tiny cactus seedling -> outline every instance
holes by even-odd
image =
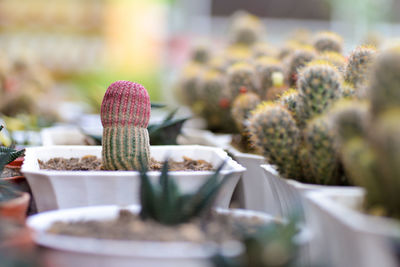
[[[372,47],[368,46],[362,46],[357,48],[353,51],[349,57],[348,62],[345,68],[344,79],[346,82],[351,84],[357,89],[367,84],[369,79],[371,68],[376,55],[376,49]]]
[[[139,160],[140,158],[147,164],[150,158],[149,145],[149,136],[147,128],[150,116],[150,101],[149,96],[145,88],[139,84],[126,81],[118,81],[111,84],[108,88],[103,99],[101,110],[101,119],[103,127],[103,139],[102,162],[103,168],[107,170],[138,170],[141,166]]]
[[[342,93],[341,86],[342,81],[341,76],[334,66],[329,63],[322,61],[314,61],[305,68],[303,70],[299,77],[298,84],[299,95],[298,112],[301,126],[305,125],[306,121],[313,117],[321,114],[330,107],[332,103],[340,97]]]
[[[259,93],[258,91],[256,75],[256,71],[254,66],[247,63],[241,62],[233,65],[229,68],[227,73],[228,85],[229,91],[233,99],[234,98],[244,91],[251,92]]]
[[[313,42],[315,49],[319,52],[334,51],[332,52],[342,53],[343,47],[343,38],[339,35],[333,32],[320,32],[315,35]]]
[[[273,75],[273,73],[283,73],[283,67],[282,65],[277,59],[269,57],[260,57],[255,62],[257,74],[260,82],[260,96],[264,99],[266,99],[266,96],[269,89],[274,86]],[[281,83],[283,84],[284,83],[284,79],[282,79]]]
[[[220,165],[213,175],[193,193],[187,194],[182,193],[174,180],[170,176],[168,172],[168,160],[163,165],[159,180],[159,182],[155,184],[151,182],[146,172],[147,168],[143,164],[141,171],[141,176],[140,197],[141,207],[140,216],[142,220],[150,219],[165,225],[175,225],[187,222],[193,219],[198,218],[210,211],[212,205],[220,189],[228,177],[221,179],[220,173],[225,163]]]
[[[315,50],[310,47],[306,46],[307,47],[302,47],[301,49],[297,49],[293,52],[288,61],[287,72],[287,79],[289,83],[289,86],[295,86],[298,78],[298,75],[302,68],[315,58],[316,55],[314,51]]]
[[[247,127],[247,119],[249,118],[250,112],[256,108],[260,103],[261,101],[258,95],[254,93],[250,92],[245,93],[241,94],[234,100],[232,107],[231,112],[239,131],[243,133]]]
[[[373,69],[371,84],[369,94],[372,106],[371,105],[373,117],[379,116],[379,114],[391,108],[400,106],[400,46],[389,49],[383,52],[377,57],[375,65]]]
[[[302,177],[301,163],[298,157],[300,149],[301,139],[301,133],[297,126],[295,121],[289,111],[279,104],[271,103],[267,102],[259,105],[253,113],[249,121],[249,130],[254,143],[262,151],[268,162],[277,166],[279,173],[285,177],[299,179]]]

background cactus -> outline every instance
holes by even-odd
[[[353,85],[357,89],[363,86],[367,85],[371,67],[376,54],[376,49],[370,46],[360,46],[353,51],[348,58],[348,62],[345,68],[344,80],[348,83]]]
[[[299,102],[297,107],[301,127],[305,125],[306,121],[313,117],[321,114],[329,108],[335,100],[336,100],[341,96],[342,92],[341,87],[342,79],[335,67],[328,63],[323,61],[314,61],[307,66],[300,75],[298,82],[299,98]]]
[[[332,52],[342,53],[343,47],[343,38],[339,35],[333,32],[323,31],[325,32],[320,32],[315,35],[314,37],[313,44],[316,50],[319,52],[334,51]]]
[[[342,54],[335,52],[331,51],[327,51],[319,54],[316,58],[318,60],[320,60],[325,61],[330,63],[338,69],[340,73],[344,72],[346,64],[346,59]]]
[[[254,143],[261,149],[268,162],[277,166],[279,173],[285,177],[297,179],[302,179],[302,174],[301,163],[298,156],[299,155],[301,140],[301,133],[297,126],[295,121],[289,112],[279,104],[273,103],[263,103],[255,110],[250,119],[249,128]]]
[[[186,105],[190,107],[194,106],[198,100],[198,94],[200,86],[200,77],[204,70],[204,67],[196,63],[192,62],[185,67],[177,89],[178,89],[176,93],[177,97]]]
[[[264,33],[264,28],[261,20],[257,17],[246,12],[239,12],[241,13],[236,13],[233,17],[232,25],[230,31],[230,35],[231,43],[236,44],[240,44],[249,46],[254,44],[261,39]]]
[[[118,81],[111,84],[108,88],[103,99],[101,110],[101,119],[103,127],[103,139],[102,162],[103,168],[107,170],[139,170],[141,166],[139,160],[140,158],[147,165],[150,159],[149,144],[149,136],[147,128],[150,116],[150,109],[151,109],[149,96],[145,88],[139,84],[126,81]]]
[[[275,58],[278,54],[278,50],[273,46],[266,42],[258,42],[252,46],[252,49],[253,57],[257,59],[257,58],[262,57],[270,57]]]
[[[305,156],[308,161],[306,164],[310,169],[311,173],[307,175],[308,178],[311,174],[313,176],[311,180],[314,183],[328,185],[342,185],[347,181],[341,177],[343,177],[334,140],[335,136],[332,126],[327,118],[327,115],[322,115],[315,118],[308,122],[304,132],[304,137],[305,151],[302,153],[307,153]]]
[[[290,90],[285,91],[277,101],[279,103],[287,109],[292,115],[294,119],[298,122],[297,107],[298,103],[299,95],[298,91],[293,89],[288,89]]]
[[[227,132],[235,132],[236,130],[235,124],[231,115],[230,109],[231,101],[231,96],[227,90],[226,83],[224,77],[224,75],[217,71],[213,70],[208,70],[201,76],[202,78],[200,97],[202,103],[202,116],[206,119],[209,129],[216,131]]]
[[[258,95],[254,93],[250,92],[246,92],[248,93],[239,94],[241,95],[237,96],[232,105],[231,113],[240,132],[243,133],[247,127],[247,119],[249,118],[250,112],[256,108],[260,103],[261,101]]]
[[[240,62],[233,65],[228,69],[227,73],[228,87],[231,94],[233,98],[234,98],[242,92],[244,91],[253,92],[259,94],[258,86],[257,85],[256,72],[254,66],[250,64],[242,62]]]
[[[372,107],[366,112],[366,108],[362,108],[353,103],[335,114],[334,120],[336,125],[337,141],[340,146],[340,151],[347,174],[353,179],[355,183],[366,188],[367,192],[367,209],[400,219],[400,208],[398,204],[400,200],[398,193],[400,189],[400,127],[398,121],[400,114],[399,82],[400,72],[400,47],[395,47],[387,50],[379,54],[374,64],[368,98]]]
[[[273,101],[279,98],[288,88],[288,87],[284,82],[284,76],[282,72],[273,72],[272,74],[272,78],[273,86],[267,90],[266,99],[266,100],[271,101]]]
[[[194,62],[201,64],[205,64],[209,61],[211,57],[211,53],[209,47],[205,44],[197,44],[192,51],[191,56],[191,60]]]
[[[276,59],[275,58],[267,57],[264,56],[257,59],[255,63],[258,78],[260,82],[260,95],[262,99],[266,99],[267,94],[268,90],[274,86],[273,77],[273,73],[282,73],[283,76],[283,67],[281,63]],[[283,77],[280,85],[283,85],[284,81]]]
[[[300,49],[296,49],[290,57],[288,61],[287,72],[287,79],[289,83],[289,86],[294,86],[296,85],[299,72],[306,64],[314,59],[316,55],[314,51],[311,47],[305,46],[304,46]]]

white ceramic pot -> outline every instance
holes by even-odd
[[[27,148],[25,155],[25,160],[21,170],[30,184],[39,212],[49,210],[98,205],[126,205],[139,203],[139,193],[140,177],[138,171],[66,171],[40,170],[38,160],[46,161],[55,157],[69,158],[90,155],[101,157],[101,146],[50,146],[44,147]],[[241,175],[245,171],[243,167],[229,157],[222,149],[202,146],[151,146],[150,152],[152,157],[159,161],[164,161],[167,157],[180,162],[184,155],[195,160],[202,159],[212,163],[214,167],[218,167],[223,161],[227,161],[221,173],[221,179],[227,175],[231,175],[221,190],[216,200],[216,206],[226,208],[228,207],[235,187]],[[209,171],[177,171],[170,173],[180,187],[183,192],[191,192],[200,187],[213,172]],[[160,175],[160,171],[152,171],[147,174],[155,182]]]
[[[356,188],[350,188],[346,190],[325,190],[309,192],[306,197],[308,206],[314,215],[313,221],[314,237],[315,247],[320,246],[322,254],[320,256],[326,259],[330,262],[332,267],[353,266],[374,267],[379,266],[392,267],[399,266],[392,250],[390,239],[395,238],[400,239],[400,227],[398,221],[394,221],[390,219],[371,216],[360,212],[362,206],[364,191]]]
[[[101,267],[116,266],[120,267],[143,266],[166,267],[212,267],[209,258],[215,254],[220,247],[214,243],[201,244],[186,242],[166,242],[132,241],[105,240],[83,237],[77,237],[49,234],[45,231],[56,221],[99,220],[111,219],[116,218],[119,210],[118,206],[100,206],[98,207],[88,207],[46,212],[30,217],[27,222],[28,226],[34,230],[34,240],[38,245],[52,249],[45,255],[48,255],[48,260],[55,266],[61,267],[80,266],[92,266]],[[216,210],[221,213],[232,214],[239,217],[251,217],[256,216],[268,223],[275,221],[272,217],[268,215],[252,211],[234,210],[221,210]],[[243,249],[240,243],[232,241],[223,245],[225,253],[233,257],[240,255]],[[128,208],[136,214],[139,210],[139,206],[135,205]]]
[[[265,176],[265,173],[259,165],[265,164],[265,160],[263,156],[247,153],[242,153],[230,145],[227,150],[230,155],[240,164],[246,168],[246,170],[243,174],[240,183],[242,183],[244,199],[244,207],[247,209],[262,211],[277,217],[281,216],[280,210],[276,203],[269,181]]]

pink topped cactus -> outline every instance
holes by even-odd
[[[149,137],[147,129],[151,108],[149,96],[145,88],[139,84],[127,81],[118,81],[111,84],[108,88],[103,99],[101,110],[101,120],[104,128],[103,133],[103,143],[102,160],[103,168],[109,170],[139,170],[141,166],[140,159],[144,164],[148,164],[149,158]]]

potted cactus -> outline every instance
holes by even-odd
[[[341,257],[340,266],[371,266],[379,264],[386,266],[398,266],[396,255],[390,245],[393,239],[400,238],[398,186],[399,182],[398,159],[400,136],[400,128],[398,123],[400,103],[399,92],[399,83],[400,50],[398,46],[386,50],[379,54],[373,68],[367,92],[367,103],[356,101],[341,102],[335,109],[335,130],[340,154],[349,177],[358,185],[363,187],[366,192],[364,201],[359,201],[357,206],[344,205],[336,200],[335,191],[328,194],[314,194],[309,196],[311,206],[320,217],[326,219],[320,222],[325,223],[329,217],[335,231],[327,234],[325,238],[330,238],[334,242],[338,242],[338,235],[343,236],[344,230],[352,241],[349,246],[345,246],[343,250],[349,249],[349,257]],[[355,250],[359,251],[363,254],[350,254]],[[349,198],[355,198],[353,194],[349,194]],[[323,234],[319,237],[324,238]]]
[[[198,187],[216,166],[226,159],[227,163],[221,173],[221,178],[229,174],[234,174],[219,195],[217,201],[217,206],[228,207],[234,189],[244,168],[234,161],[221,149],[197,146],[150,146],[149,133],[147,128],[150,114],[150,101],[149,96],[145,88],[139,84],[125,81],[119,81],[110,85],[104,97],[101,110],[101,116],[103,128],[102,146],[56,146],[28,148],[22,170],[30,183],[39,211],[94,205],[117,204],[123,205],[139,203],[139,196],[136,191],[139,185],[139,157],[151,168],[150,176],[154,179],[160,175],[156,165],[167,157],[176,162],[182,162],[185,156],[194,162],[183,169],[177,169],[172,173],[185,192],[192,190]],[[91,167],[80,166],[78,170],[63,168],[41,168],[39,161],[46,162],[53,159],[54,163],[59,162],[58,157],[73,163],[75,158],[84,164],[88,160],[87,155],[91,155],[100,160],[99,164]],[[195,166],[204,164],[210,168],[201,168],[197,172]]]
[[[33,216],[29,219],[28,224],[35,232],[35,242],[42,246],[51,248],[54,254],[53,263],[59,266],[68,266],[95,265],[100,262],[109,266],[209,266],[208,258],[213,255],[222,247],[228,248],[231,257],[239,256],[242,251],[239,241],[242,233],[250,232],[262,225],[274,222],[279,223],[270,216],[249,211],[243,211],[212,209],[212,203],[216,198],[219,190],[226,185],[227,177],[223,180],[218,179],[223,164],[195,190],[185,194],[176,181],[168,172],[168,162],[164,163],[161,174],[158,181],[154,182],[145,170],[145,157],[143,161],[139,160],[139,164],[144,167],[140,173],[140,206],[136,205],[122,208],[115,206],[87,207],[47,212]],[[81,244],[78,250],[75,244]]]
[[[374,50],[368,47],[360,47],[353,52],[346,66],[342,67],[344,75],[340,73],[333,62],[319,59],[310,63],[300,71],[297,83],[297,90],[286,91],[277,101],[260,105],[253,113],[249,121],[249,130],[256,145],[261,150],[269,163],[275,165],[276,169],[270,165],[263,166],[270,183],[278,195],[276,202],[280,211],[284,216],[291,214],[293,209],[302,208],[302,201],[301,192],[328,187],[333,189],[337,186],[345,186],[352,185],[352,181],[347,178],[338,150],[335,138],[332,107],[342,98],[361,98],[364,90],[360,84],[365,83],[367,71],[370,67],[375,54]],[[345,87],[351,87],[352,93],[346,93]],[[360,81],[355,86],[355,76],[359,77]],[[293,180],[280,179],[279,175]],[[344,83],[343,76],[347,77]]]

